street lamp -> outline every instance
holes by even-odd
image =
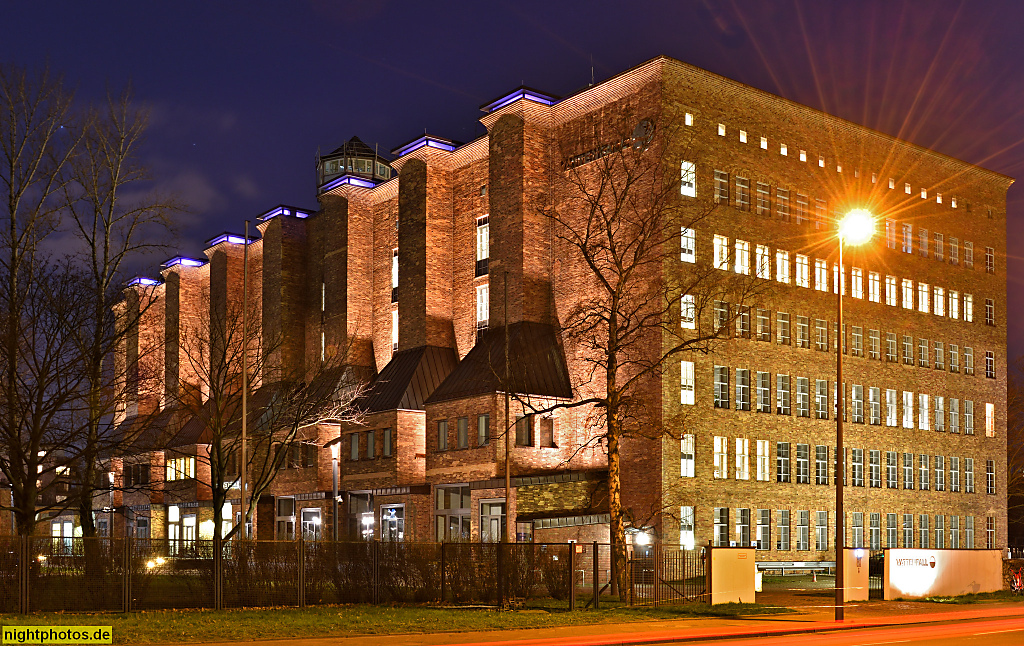
[[[843,263],[843,245],[857,246],[869,242],[874,232],[874,218],[871,213],[863,209],[853,209],[838,222],[837,242],[839,254],[838,269],[841,275],[836,286],[837,290],[838,327],[836,348],[837,360],[837,396],[836,423],[837,435],[835,479],[836,501],[836,534],[835,538],[836,558],[835,593],[835,619],[840,622],[844,617],[844,603],[845,599],[843,550],[845,541],[845,522],[843,502],[844,484],[843,476],[844,466],[843,419],[845,412],[845,392],[843,387],[842,366],[844,332],[843,311],[844,274]]]

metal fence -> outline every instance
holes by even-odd
[[[628,553],[626,570],[629,584],[629,604],[634,605],[657,605],[682,601],[693,602],[708,602],[708,592],[706,572],[706,550],[685,549],[675,546],[658,543],[642,549],[633,549]]]
[[[213,541],[195,540],[17,537],[0,537],[0,612],[71,611],[126,611],[155,609],[296,606],[345,603],[394,603],[413,602],[507,606],[539,605],[551,608],[573,608],[600,603],[600,595],[616,593],[611,583],[611,550],[608,544],[331,542],[325,541],[228,541],[217,550]],[[696,576],[687,561],[665,551],[662,565],[650,568],[662,583],[656,598],[663,600],[674,598],[671,591]],[[639,565],[632,579],[644,587],[644,567]],[[645,603],[651,592],[638,591],[630,597]]]

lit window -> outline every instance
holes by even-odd
[[[809,260],[807,256],[798,254],[796,257],[796,285],[801,287],[810,288],[809,271]]]
[[[690,361],[680,361],[681,371],[681,404],[688,405],[694,405],[695,401],[694,372],[694,363]]]
[[[718,135],[721,136],[725,136],[726,132],[726,126],[723,124],[719,123],[718,126]]]
[[[914,399],[913,392],[903,391],[903,428],[912,429],[914,428]]]
[[[749,440],[746,438],[736,438],[735,443],[735,448],[736,452],[735,459],[735,478],[738,480],[749,480]]]
[[[963,320],[967,322],[973,322],[973,296],[970,294],[963,294]]]
[[[729,204],[729,174],[723,171],[715,170],[714,173],[714,201],[717,203]]]
[[[681,439],[681,477],[694,477],[695,473],[695,436],[692,434],[685,434]]]
[[[927,199],[927,189],[922,188],[921,191],[921,198],[923,199]]]
[[[959,292],[955,290],[950,290],[948,296],[948,313],[950,318],[955,319],[959,319],[960,311],[960,303]]]
[[[941,204],[942,202],[942,195],[941,193],[937,193],[936,196],[936,203]]]
[[[692,550],[695,546],[695,510],[693,506],[681,506],[680,521],[680,545],[687,550]]]
[[[696,197],[696,191],[695,187],[696,175],[695,166],[694,162],[686,161],[682,161],[680,166],[681,178],[680,193],[685,196]]]
[[[742,143],[747,143],[747,132],[744,130],[740,130],[739,133],[739,141]]]
[[[913,253],[913,242],[912,225],[904,223],[902,226],[902,251],[905,253]]]
[[[995,420],[994,403],[985,403],[985,429],[986,437],[995,437]]]
[[[790,281],[790,263],[788,251],[778,250],[776,252],[776,280],[779,282],[788,284]]]
[[[855,267],[851,269],[851,297],[859,299],[863,299],[863,279],[862,270]]]
[[[896,221],[891,219],[886,219],[885,224],[886,240],[887,248],[892,249],[896,249]]]
[[[749,242],[741,240],[736,240],[735,245],[735,273],[745,275],[749,275],[750,271],[749,260]]]
[[[957,199],[955,196],[951,198],[951,208],[957,208]]]
[[[768,146],[768,142],[767,138],[762,136],[760,139],[760,147],[767,150]]]
[[[688,294],[682,296],[681,301],[681,327],[685,329],[696,329],[696,323],[695,316],[696,312],[695,303],[695,296]]]
[[[806,162],[807,158],[806,151],[800,149],[799,154],[799,158],[801,162]]]
[[[399,323],[399,316],[397,308],[393,308],[391,314],[391,328],[392,350],[398,350]]]
[[[819,291],[828,291],[828,270],[827,261],[820,259],[815,259],[815,289]],[[799,283],[799,269],[798,271],[798,285]],[[798,255],[798,263],[800,258]]]
[[[695,234],[694,230],[690,228],[682,227],[680,239],[681,242],[680,257],[681,262],[695,263],[696,257]]]
[[[479,277],[488,274],[489,244],[489,220],[488,215],[477,219],[476,234],[476,266],[475,275]]]
[[[823,168],[825,164],[825,160],[824,156],[819,156],[818,163],[819,167]]]
[[[895,183],[894,178],[889,178],[888,181],[888,185],[889,189],[894,189],[895,187]]]
[[[886,275],[886,304],[892,306],[897,306],[899,301],[898,295],[897,278],[893,276]]]
[[[929,395],[921,393],[918,396],[918,416],[919,420],[918,427],[921,430],[930,430],[931,414]]]
[[[713,239],[714,261],[714,267],[728,271],[730,268],[730,263],[729,254],[730,250],[729,243],[729,238],[716,234]]]
[[[720,436],[714,436],[714,468],[713,477],[717,479],[728,478],[728,438]]]
[[[935,286],[933,289],[932,306],[934,314],[938,316],[945,316],[945,290],[941,287]]]
[[[905,193],[909,195],[910,194],[912,193],[912,189],[910,183],[905,183]]]
[[[930,309],[930,286],[926,283],[918,283],[918,311],[922,313],[929,313]]]
[[[684,114],[684,124],[687,126],[692,126],[693,124],[693,114],[688,112]]]
[[[756,250],[755,265],[757,278],[771,280],[771,264],[770,251],[768,247],[764,245],[757,245]]]
[[[780,154],[784,156],[788,156],[788,149],[786,144],[781,144],[780,147]]]
[[[790,204],[789,189],[776,188],[776,208],[779,219],[789,222],[790,218]]]
[[[489,283],[476,286],[476,327],[478,331],[482,330],[487,328],[489,323]]]
[[[914,309],[914,300],[913,281],[909,279],[902,279],[902,308],[911,310]]]
[[[757,470],[756,477],[758,481],[768,481],[770,476],[769,471],[770,458],[769,451],[769,442],[766,440],[757,440],[756,444],[757,456]]]

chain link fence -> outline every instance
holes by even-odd
[[[198,608],[225,608],[320,605],[350,603],[433,603],[511,607],[536,606],[567,609],[598,604],[601,595],[615,594],[611,580],[611,549],[607,544],[330,542],[236,540],[220,543],[219,552],[213,540],[195,540],[17,537],[0,537],[0,612],[29,612],[44,611],[89,612]]]

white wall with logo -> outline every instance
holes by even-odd
[[[999,591],[1002,587],[1002,553],[998,550],[939,550],[917,549],[887,549],[885,554],[884,599],[889,600],[903,598],[920,598],[932,596],[956,596],[966,594]]]

